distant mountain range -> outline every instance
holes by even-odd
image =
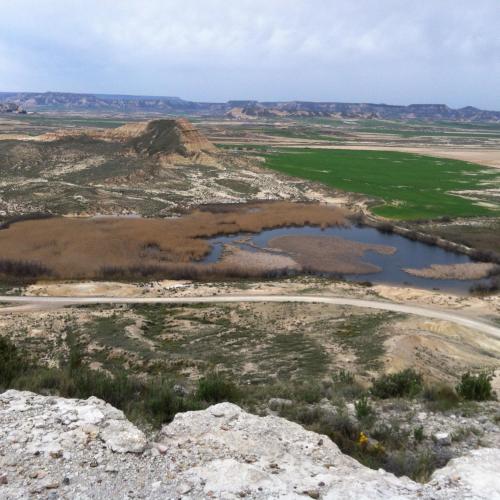
[[[261,118],[308,117],[326,117],[407,120],[411,119],[424,120],[443,120],[469,122],[500,122],[500,111],[486,111],[471,106],[455,109],[443,104],[415,104],[407,106],[365,103],[312,102],[302,101],[278,102],[261,102],[249,100],[233,101],[222,103],[212,103],[188,101],[177,97],[117,95],[64,93],[57,92],[35,93],[24,92],[14,93],[0,92],[0,112],[16,112],[20,110],[37,111],[86,111],[128,113],[154,113],[199,116],[222,116],[237,120]]]

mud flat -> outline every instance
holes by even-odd
[[[336,237],[320,236],[283,236],[269,240],[269,246],[288,253],[305,268],[319,272],[345,274],[366,274],[379,272],[382,268],[361,259],[366,251],[372,251],[384,255],[391,255],[396,252],[396,248],[390,246],[357,242]]]
[[[246,267],[263,272],[268,272],[285,270],[292,271],[299,271],[303,268],[299,263],[289,256],[260,251],[251,251],[243,250],[237,247],[227,245],[223,256],[221,260],[221,264],[234,268],[244,262]]]
[[[411,275],[424,278],[435,279],[471,280],[476,280],[489,277],[494,272],[500,272],[500,266],[492,263],[474,262],[470,263],[445,265],[434,264],[428,267],[419,269],[411,268],[404,269],[405,272]]]

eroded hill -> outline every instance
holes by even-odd
[[[282,180],[281,176],[260,168],[258,160],[235,156],[216,147],[186,119],[163,119],[146,122],[135,122],[113,129],[84,128],[63,130],[36,136],[19,135],[4,137],[0,144],[1,183],[0,188],[0,211],[5,215],[15,215],[35,212],[58,214],[116,214],[167,215],[181,212],[188,207],[205,203],[242,202],[254,199],[282,199],[305,200],[306,183],[299,181]]]

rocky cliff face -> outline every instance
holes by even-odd
[[[99,399],[71,400],[11,390],[0,395],[0,499],[35,498],[73,498],[84,499],[131,498],[283,498],[368,499],[409,498],[441,499],[462,498],[500,498],[500,449],[482,449],[449,463],[447,467],[436,472],[430,482],[424,485],[380,471],[368,469],[345,455],[326,437],[305,430],[298,425],[277,417],[259,417],[249,414],[230,403],[218,404],[203,411],[180,414],[153,439],[148,440],[144,434],[124,418],[122,413]]]
[[[21,114],[26,112],[21,108],[21,107],[14,103],[8,102],[0,102],[0,113],[12,113]]]

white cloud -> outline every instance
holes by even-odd
[[[398,101],[440,101],[452,104],[476,104],[499,107],[500,91],[491,79],[498,81],[500,74],[500,11],[497,0],[322,0],[46,0],[0,0],[0,44],[4,49],[0,56],[11,74],[10,82],[24,82],[23,89],[42,85],[64,90],[178,94],[186,98],[225,99],[236,97]],[[1,75],[0,85],[8,85],[9,79]],[[433,75],[439,75],[440,82],[432,81]]]

